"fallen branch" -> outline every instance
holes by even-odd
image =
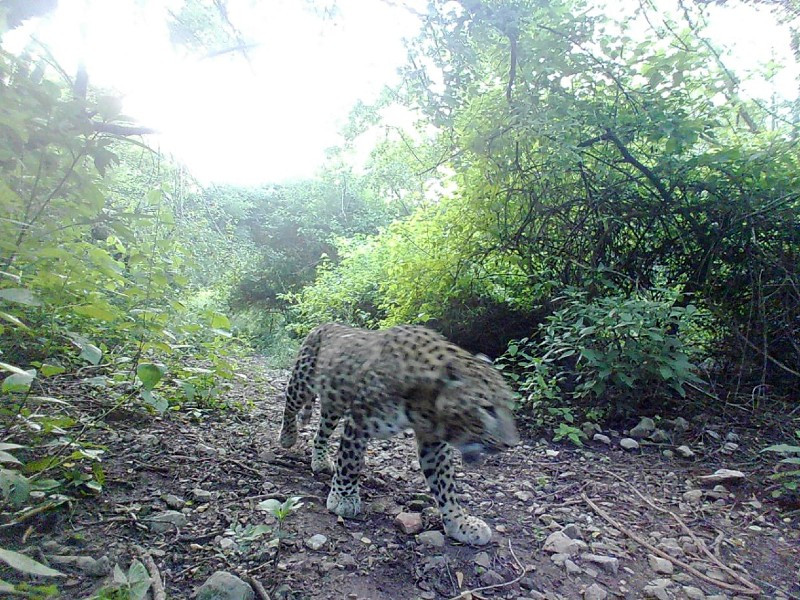
[[[692,574],[696,577],[708,583],[729,591],[751,596],[759,596],[763,593],[759,588],[750,583],[747,587],[726,583],[712,578],[703,573],[685,562],[675,558],[658,548],[623,526],[611,517],[583,493],[582,494],[583,501],[597,514],[606,521],[613,527],[626,535],[655,554]]]
[[[247,579],[248,582],[255,592],[257,597],[261,600],[270,600],[270,597],[261,583],[256,578],[252,576],[248,576]]]
[[[449,600],[457,600],[463,598],[468,595],[473,595],[483,591],[505,587],[512,585],[522,579],[527,572],[525,568],[521,563],[514,552],[510,540],[509,540],[508,544],[510,552],[517,566],[517,568],[521,570],[521,574],[515,578],[506,582],[466,590],[448,599]]]
[[[166,594],[159,570],[152,557],[150,554],[145,552],[141,555],[150,576],[152,588],[153,600],[166,600]]]
[[[642,501],[655,510],[670,515],[682,529],[714,564],[726,573],[741,583],[742,585],[760,593],[760,590],[751,582],[726,565],[720,560],[719,556],[709,551],[704,541],[697,537],[694,533],[677,514],[665,508],[658,506],[642,494],[633,486],[618,475],[605,469],[600,469],[605,473],[615,478],[623,483],[637,495]],[[722,533],[714,543],[718,555],[718,545],[722,540]]]

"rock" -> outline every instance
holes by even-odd
[[[669,442],[670,438],[662,429],[657,429],[650,434],[648,439],[655,443],[664,443]]]
[[[445,544],[445,540],[444,536],[441,532],[434,530],[428,530],[417,535],[417,540],[424,545],[435,547],[443,547]]]
[[[505,583],[505,578],[494,570],[491,569],[487,570],[479,576],[481,583],[488,586],[501,584]]]
[[[741,437],[737,434],[733,432],[729,432],[726,436],[726,440],[730,442],[739,442]]]
[[[479,552],[474,558],[474,563],[484,568],[484,569],[488,569],[491,564],[491,560],[487,552]]]
[[[146,433],[148,434],[143,434],[139,436],[138,440],[141,445],[146,446],[151,446],[149,447],[155,446],[159,443],[159,439],[157,435]]]
[[[706,597],[704,593],[701,589],[693,586],[683,586],[683,591],[689,600],[704,600]]]
[[[564,566],[568,575],[576,575],[581,573],[582,571],[581,567],[580,567],[570,559],[566,559],[564,562]]]
[[[684,493],[682,497],[683,497],[684,501],[692,503],[700,502],[704,495],[702,490],[696,489],[692,489],[694,490],[689,490]]]
[[[562,554],[569,556],[576,554],[582,549],[587,547],[585,543],[579,540],[572,539],[561,531],[557,531],[550,534],[545,541],[543,549],[547,552]]]
[[[146,519],[148,523],[150,530],[157,533],[161,533],[173,531],[181,528],[186,525],[187,521],[186,516],[179,512],[172,510],[168,510],[153,515]]]
[[[608,595],[605,589],[597,583],[592,583],[584,592],[584,600],[605,600]]]
[[[652,554],[648,554],[648,561],[650,568],[654,570],[656,573],[669,575],[673,573],[674,569],[674,564],[670,561]]]
[[[559,456],[560,452],[555,450],[550,449],[546,449],[545,453],[547,457],[554,458]]]
[[[611,439],[607,436],[603,434],[599,433],[595,433],[592,437],[593,441],[597,441],[607,445],[610,445],[611,441]]]
[[[528,502],[533,498],[533,494],[528,491],[518,491],[514,493],[514,497],[523,502]]]
[[[645,438],[656,429],[654,421],[650,418],[646,417],[642,417],[637,425],[629,431],[630,437],[640,439]]]
[[[253,600],[255,595],[251,587],[235,575],[221,571],[217,571],[210,577],[206,581],[197,591],[196,600]]]
[[[622,438],[620,441],[620,445],[623,449],[628,450],[634,450],[639,448],[639,443],[635,440],[631,438]]]
[[[229,537],[224,537],[219,540],[219,545],[221,549],[226,550],[230,549],[236,546],[235,540]]]
[[[316,534],[309,538],[305,541],[305,545],[310,549],[315,551],[319,550],[324,546],[327,541],[327,537],[322,534]]]
[[[412,513],[408,512],[402,512],[397,515],[394,522],[396,527],[402,531],[403,533],[412,535],[420,532],[423,528],[422,516],[421,513],[415,512]]]
[[[667,590],[667,585],[663,584],[651,584],[644,587],[643,591],[646,598],[655,598],[658,600],[672,600],[672,597]]]
[[[597,565],[606,572],[616,574],[619,568],[619,562],[617,558],[609,556],[597,555],[596,554],[584,553],[580,557],[586,561]]]
[[[598,424],[587,421],[581,424],[581,429],[582,431],[587,437],[591,436],[595,433],[598,433],[602,430]]]
[[[565,525],[562,531],[566,536],[573,540],[578,540],[583,538],[582,533],[579,526],[573,523]]]
[[[207,490],[200,488],[196,488],[192,490],[192,494],[193,498],[199,502],[206,502],[211,500],[213,496],[213,493]]]
[[[338,557],[337,561],[337,565],[341,568],[356,567],[357,563],[355,559],[351,554],[347,553],[341,553]]]
[[[695,454],[689,447],[685,445],[680,445],[675,450],[678,454],[684,458],[694,458]]]
[[[662,455],[666,458],[671,460],[674,456],[674,452],[672,450],[666,449],[662,451]]]
[[[672,425],[674,430],[682,433],[688,431],[689,427],[688,421],[682,417],[677,417],[672,421]]]
[[[737,450],[738,450],[739,446],[737,443],[732,442],[728,441],[729,442],[725,442],[720,450],[721,453],[726,454],[731,454]]]
[[[107,575],[111,572],[111,564],[109,559],[106,555],[98,559],[87,556],[57,555],[48,555],[47,558],[53,563],[57,565],[70,566],[80,570],[90,576],[97,577],[103,577]]]
[[[725,482],[736,482],[744,479],[746,475],[742,472],[737,470],[723,469],[719,469],[712,474],[698,477],[698,480],[705,485],[714,485]]]
[[[168,508],[172,509],[179,510],[185,506],[185,500],[173,494],[163,494],[162,499],[166,504]]]

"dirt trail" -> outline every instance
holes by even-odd
[[[231,396],[255,402],[252,411],[185,411],[155,420],[119,414],[105,462],[107,491],[98,499],[81,502],[75,512],[51,515],[27,541],[42,546],[47,553],[105,557],[124,566],[144,551],[150,552],[165,581],[168,598],[188,598],[215,571],[222,570],[261,582],[272,598],[443,599],[477,587],[471,598],[744,598],[737,575],[757,586],[766,598],[800,598],[800,537],[797,513],[785,519],[770,502],[755,495],[749,480],[726,487],[699,487],[697,477],[721,467],[735,468],[749,459],[744,450],[724,456],[711,443],[694,441],[697,459],[664,458],[656,446],[624,452],[612,431],[610,446],[596,441],[584,449],[529,440],[512,451],[459,473],[467,507],[490,523],[495,533],[488,547],[473,548],[440,541],[435,533],[418,537],[401,533],[393,523],[399,511],[422,512],[425,530],[440,531],[441,525],[416,461],[413,438],[406,436],[370,443],[361,491],[367,511],[362,520],[342,521],[324,507],[328,481],[310,474],[308,443],[313,427],[304,430],[297,448],[286,452],[276,445],[286,373],[267,371],[257,358],[246,365],[247,381],[238,382]],[[256,508],[264,499],[304,496],[304,506],[286,520],[279,561],[275,567],[269,534],[254,540],[252,526],[275,523],[272,516]],[[74,569],[63,587],[65,598],[84,598],[103,581]],[[148,518],[173,508],[187,521],[157,534]],[[326,536],[318,550],[310,549],[306,542],[314,535]],[[635,538],[656,548],[644,548]]]

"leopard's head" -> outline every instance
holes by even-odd
[[[437,396],[435,408],[440,432],[446,441],[461,451],[464,461],[470,463],[477,462],[484,453],[493,454],[507,449],[520,442],[512,411],[513,395],[504,378],[485,357],[471,355],[464,352],[442,364],[440,379],[441,387]]]

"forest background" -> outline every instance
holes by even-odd
[[[124,116],[118,95],[92,86],[85,70],[68,74],[42,43],[0,54],[0,362],[3,372],[0,488],[6,518],[17,522],[103,488],[102,447],[86,436],[110,412],[124,406],[157,414],[199,406],[227,408],[226,389],[237,376],[236,358],[258,349],[278,368],[289,365],[301,337],[319,323],[335,320],[370,329],[404,323],[426,323],[468,349],[495,358],[517,389],[519,410],[533,426],[580,444],[585,436],[578,424],[641,414],[666,414],[675,407],[728,411],[734,407],[785,413],[778,494],[796,493],[800,459],[797,394],[800,389],[800,210],[797,94],[779,95],[769,83],[799,65],[798,11],[794,1],[745,4],[770,13],[792,35],[789,63],[770,62],[741,69],[707,35],[708,21],[723,2],[632,3],[625,12],[589,0],[465,0],[404,7],[421,20],[398,85],[387,87],[376,101],[354,106],[337,144],[314,177],[253,187],[201,183],[179,162],[148,147],[149,126]],[[186,1],[168,14],[172,42],[188,52],[246,60],[248,48],[221,2]],[[5,2],[0,3],[6,36],[29,18],[45,18],[54,2]],[[106,400],[101,412],[88,413],[65,391],[73,381],[90,385]],[[307,4],[320,19],[336,19],[335,5]],[[399,108],[412,116],[403,128],[388,117]]]

